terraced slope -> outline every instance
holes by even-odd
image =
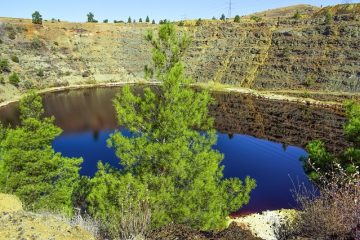
[[[257,23],[248,16],[242,17],[240,23],[204,20],[200,26],[195,26],[193,21],[186,22],[179,30],[188,32],[193,39],[192,44],[185,58],[189,73],[198,82],[212,82],[241,87],[270,90],[290,90],[328,92],[341,92],[356,93],[360,91],[360,4],[348,4],[319,9],[305,4],[253,14],[263,18]],[[0,59],[6,59],[9,63],[9,70],[0,73],[5,83],[0,83],[0,102],[16,96],[19,92],[33,87],[40,88],[109,82],[143,81],[143,69],[151,60],[151,49],[143,37],[147,31],[156,29],[158,25],[144,24],[82,23],[55,22],[47,21],[41,26],[32,24],[30,20],[18,19],[0,18]],[[18,73],[21,80],[18,88],[8,83],[8,77],[13,72]],[[332,21],[325,24],[325,16],[329,11],[332,15]],[[301,14],[300,19],[293,19],[293,15],[297,10]],[[13,57],[18,57],[19,61],[12,61]]]

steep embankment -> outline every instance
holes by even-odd
[[[219,24],[207,23],[200,27],[195,28],[193,45],[187,60],[195,78],[199,81],[207,81],[211,80],[232,85],[260,89],[294,89],[328,91],[359,92],[360,88],[360,4],[354,5],[339,6],[321,10],[312,15],[301,15],[299,20],[287,17],[275,17],[280,10],[269,11],[264,13],[263,20],[258,23],[254,23],[245,21],[240,24],[229,23]],[[325,23],[325,15],[329,9],[334,19],[328,23]],[[272,16],[267,18],[267,14]]]
[[[295,89],[300,92],[292,92],[292,95],[300,95],[305,91],[312,91],[324,93],[339,92],[357,93],[360,89],[360,15],[360,4],[349,4],[320,9],[306,5],[302,5],[272,10],[254,14],[259,22],[248,16],[243,17],[239,23],[216,21],[203,21],[196,27],[193,21],[185,22],[185,27],[178,27],[182,31],[187,31],[193,39],[192,44],[185,58],[189,73],[198,82],[212,82],[240,87],[268,90],[284,90]],[[55,22],[46,21],[42,26],[32,24],[30,20],[18,19],[0,18],[0,59],[8,59],[10,70],[0,73],[4,78],[6,84],[0,84],[0,102],[11,98],[19,94],[19,90],[33,87],[42,88],[72,85],[111,82],[142,81],[144,66],[151,61],[151,49],[144,38],[147,30],[157,29],[158,25],[144,24],[81,23]],[[21,81],[18,89],[7,82],[11,71],[19,74]],[[325,15],[331,13],[332,21],[325,23]],[[292,17],[297,10],[300,14],[299,20]]]

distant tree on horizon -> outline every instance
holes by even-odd
[[[150,22],[150,20],[149,16],[147,16],[145,22],[148,23]]]
[[[103,23],[108,23],[108,19],[104,19],[106,20],[103,20]]]
[[[152,24],[156,24],[155,20],[153,18],[152,23]]]
[[[32,15],[32,23],[35,24],[40,24],[41,26],[42,22],[42,15],[38,12],[40,11],[35,11]]]
[[[170,21],[166,19],[162,20],[161,21],[160,19],[159,24],[163,24],[170,23]]]
[[[235,24],[236,23],[239,23],[240,21],[240,16],[238,15],[236,15],[234,19]]]
[[[220,18],[220,20],[225,21],[226,19],[225,14],[222,14]]]
[[[131,17],[129,15],[128,22],[129,23],[133,22],[132,21]]]
[[[142,18],[139,18],[139,23],[142,23]]]
[[[201,26],[202,24],[202,20],[200,17],[196,22],[195,26],[196,25],[197,26]]]
[[[98,21],[94,19],[94,14],[91,12],[90,11],[87,15],[87,22],[91,23],[95,23],[98,22]]]

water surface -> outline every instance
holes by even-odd
[[[343,111],[332,110],[315,107],[266,100],[238,94],[214,93],[217,103],[211,107],[211,114],[215,119],[215,126],[218,130],[218,142],[214,148],[224,154],[224,174],[226,178],[237,177],[243,180],[247,175],[257,180],[257,188],[252,192],[250,203],[239,211],[239,213],[257,212],[267,210],[297,207],[290,191],[293,187],[292,180],[296,182],[302,182],[309,187],[313,187],[303,170],[300,158],[307,155],[304,146],[310,140],[320,138],[324,139],[333,150],[344,146],[342,127],[345,120]],[[84,161],[81,171],[82,175],[93,176],[96,171],[97,162],[101,161],[119,167],[119,160],[115,155],[114,150],[107,147],[106,141],[111,133],[118,128],[112,104],[112,98],[119,92],[119,88],[97,88],[46,94],[43,99],[46,114],[55,116],[57,125],[65,131],[53,143],[54,149],[69,157],[83,157]],[[0,110],[0,121],[14,125],[19,124],[17,106],[14,104]]]

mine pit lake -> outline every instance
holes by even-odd
[[[238,214],[243,214],[285,208],[293,208],[297,206],[292,196],[293,182],[303,184],[309,188],[314,187],[305,174],[300,158],[308,156],[304,149],[307,142],[317,139],[323,139],[332,152],[343,147],[346,143],[342,131],[345,121],[344,110],[335,108],[333,109],[290,102],[269,100],[257,97],[236,93],[212,92],[216,102],[211,108],[211,115],[215,120],[215,127],[218,132],[218,141],[214,148],[224,154],[224,178],[237,177],[243,180],[247,175],[257,180],[257,187],[251,194],[250,203],[239,210]],[[93,88],[47,93],[43,95],[43,99],[46,115],[55,117],[55,123],[65,131],[53,143],[53,148],[67,157],[82,157],[84,160],[81,171],[82,175],[93,176],[96,171],[97,162],[101,161],[119,167],[119,161],[115,155],[114,150],[107,147],[106,141],[116,128],[128,134],[126,130],[117,125],[112,99],[120,92],[120,87],[104,88]],[[0,120],[3,124],[15,126],[19,124],[19,112],[17,102],[0,108]],[[140,87],[133,87],[141,92]]]

